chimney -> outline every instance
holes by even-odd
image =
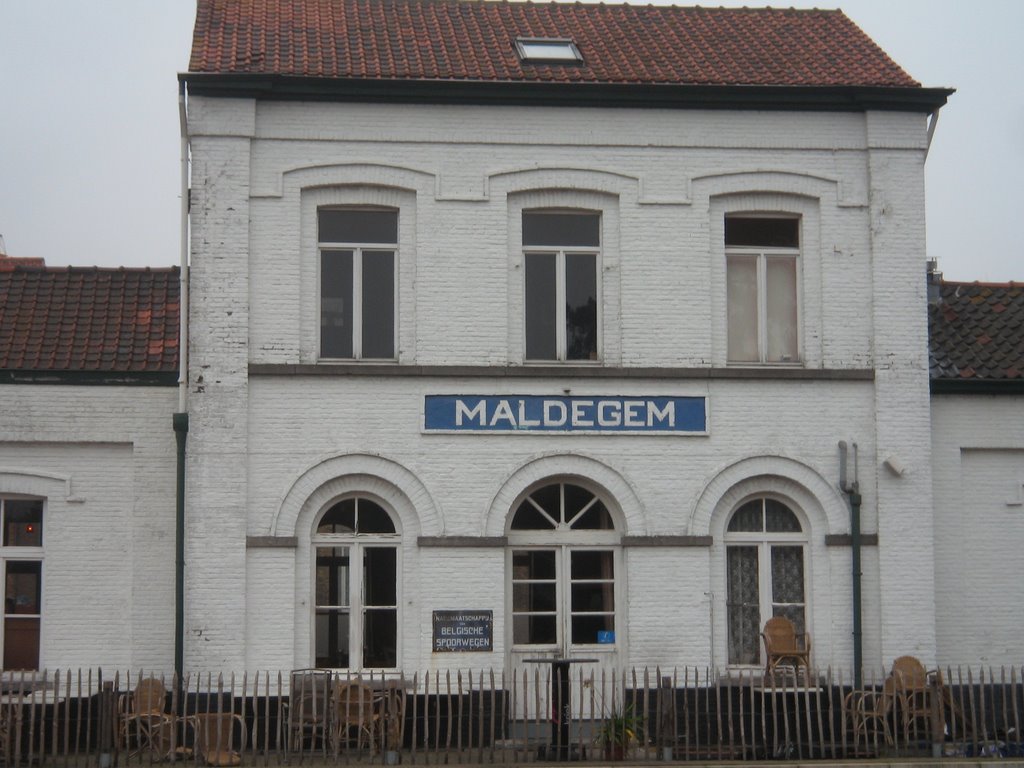
[[[927,295],[929,305],[941,303],[941,295],[942,273],[938,268],[938,263],[937,259],[927,259]]]

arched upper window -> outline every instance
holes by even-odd
[[[527,496],[518,507],[512,519],[511,530],[519,531],[532,530],[608,530],[614,528],[614,523],[606,507],[599,497],[581,486],[565,483],[557,483],[541,487]]]
[[[355,496],[338,501],[326,510],[317,522],[314,536],[315,552],[315,652],[315,666],[340,669],[395,668],[398,664],[398,532],[393,518],[379,503],[367,497]]]
[[[726,527],[727,573],[727,605],[729,640],[729,664],[757,664],[760,660],[760,632],[765,621],[772,616],[784,616],[793,622],[798,632],[804,632],[807,620],[806,611],[805,553],[807,536],[796,513],[781,501],[765,496],[746,501],[733,512]]]

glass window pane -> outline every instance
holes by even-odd
[[[552,212],[523,212],[523,245],[528,246],[583,246],[598,247],[600,243],[600,213]]]
[[[555,254],[526,254],[526,300],[525,304],[526,348],[527,359],[546,360],[556,359],[556,261]]]
[[[572,523],[573,530],[613,530],[615,526],[610,514],[604,504],[598,500]]]
[[[524,501],[514,515],[511,525],[511,530],[550,530],[555,529],[552,521],[539,511],[528,501]]]
[[[318,610],[315,617],[315,652],[316,666],[323,668],[348,668],[350,664],[349,631],[349,614],[341,611],[324,611]]]
[[[596,256],[592,254],[570,254],[565,255],[566,271],[566,350],[567,359],[597,360],[597,291]]]
[[[782,616],[788,619],[792,622],[797,633],[802,634],[806,632],[805,611],[803,605],[778,605],[773,607],[773,616]]]
[[[609,551],[575,550],[570,553],[571,580],[610,580],[614,578],[614,566],[613,553]]]
[[[594,494],[588,490],[579,486],[567,483],[563,485],[564,502],[565,512],[565,521],[568,522],[575,518],[578,513],[595,499]]]
[[[396,532],[393,520],[387,512],[379,505],[367,499],[361,498],[358,502],[358,534],[391,534]]]
[[[538,612],[554,612],[556,608],[556,587],[554,583],[546,582],[534,583],[513,583],[513,612],[517,613]]]
[[[394,331],[395,327],[394,306],[394,252],[364,250],[362,256],[362,358],[394,358]]]
[[[4,620],[4,640],[3,669],[8,670],[38,670],[39,659],[40,618],[36,617],[9,617]]]
[[[767,257],[766,267],[767,360],[773,362],[797,361],[798,357],[797,346],[797,306],[796,259],[788,257]]]
[[[323,208],[318,211],[319,232],[318,237],[320,243],[339,243],[354,244],[371,243],[398,244],[398,212],[393,210],[369,210],[352,208],[340,209]]]
[[[760,532],[764,530],[762,511],[763,499],[755,499],[744,504],[734,512],[727,529],[730,532]]]
[[[352,307],[353,287],[353,251],[321,251],[321,357],[350,358],[353,354],[353,320]]]
[[[604,615],[573,615],[571,619],[571,643],[576,644],[598,644],[598,631],[614,631],[614,614]]]
[[[513,552],[512,558],[513,562],[513,579],[518,580],[554,580],[556,573],[556,559],[554,550],[518,550]]]
[[[4,517],[3,546],[42,546],[42,522],[43,504],[42,500],[19,500],[9,499],[3,502]]]
[[[764,499],[765,506],[766,528],[768,532],[802,532],[802,527],[796,515],[784,504],[774,499]]]
[[[614,612],[614,585],[610,583],[586,583],[573,583],[571,587],[571,612],[576,613]]]
[[[397,606],[397,550],[392,547],[369,547],[364,550],[364,559],[363,590],[365,594],[364,604],[368,606]]]
[[[799,220],[795,218],[775,218],[730,216],[725,218],[725,246],[786,247],[798,248],[799,244]]]
[[[41,610],[41,579],[42,563],[38,561],[6,561],[5,614],[39,614]]]
[[[727,258],[728,350],[728,360],[750,362],[759,360],[758,330],[757,277],[757,265],[755,256],[743,256],[731,255]]]
[[[803,548],[799,546],[771,546],[772,588],[772,602],[777,604],[782,603],[797,603],[802,604],[804,600]]]
[[[557,643],[556,617],[552,615],[519,615],[513,617],[513,643],[519,645],[527,644],[544,645],[553,645]]]
[[[364,667],[373,667],[392,668],[397,666],[397,609],[375,609],[366,611],[364,615],[363,661]]]
[[[317,529],[317,534],[348,533],[354,533],[356,529],[355,516],[355,499],[346,499],[334,505],[323,515]]]
[[[729,546],[727,550],[727,612],[729,636],[729,663],[740,664],[755,664],[759,661],[760,617],[758,575],[758,550],[756,546]]]
[[[315,601],[317,606],[350,606],[350,588],[350,564],[349,551],[347,547],[317,547],[316,554]]]

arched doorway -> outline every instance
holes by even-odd
[[[574,478],[544,480],[520,496],[510,512],[507,523],[507,622],[510,671],[520,680],[534,681],[534,673],[541,671],[541,681],[549,670],[527,661],[547,658],[596,659],[589,667],[574,668],[573,676],[595,670],[594,664],[608,671],[618,669],[623,641],[623,574],[619,530],[608,500],[601,491],[582,480]]]

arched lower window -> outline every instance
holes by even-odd
[[[798,632],[805,631],[806,617],[805,552],[807,537],[797,516],[787,505],[773,498],[761,497],[746,502],[733,512],[726,529],[728,642],[729,664],[758,664],[761,655],[760,634],[764,621],[773,616],[784,616],[793,622]]]
[[[3,670],[34,670],[39,668],[41,614],[42,610],[43,524],[43,499],[0,497],[0,529],[2,533],[0,552],[4,575],[5,609],[3,613]]]
[[[394,668],[398,666],[398,532],[391,516],[382,506],[369,498],[356,496],[339,501],[324,512],[319,521],[314,535],[315,555],[315,663],[317,667],[345,669]]]
[[[567,652],[576,646],[615,645],[616,617],[615,589],[616,541],[613,519],[604,503],[596,494],[581,486],[568,483],[552,483],[538,488],[525,497],[513,512],[509,525],[512,623],[512,641],[515,646],[540,646]]]

